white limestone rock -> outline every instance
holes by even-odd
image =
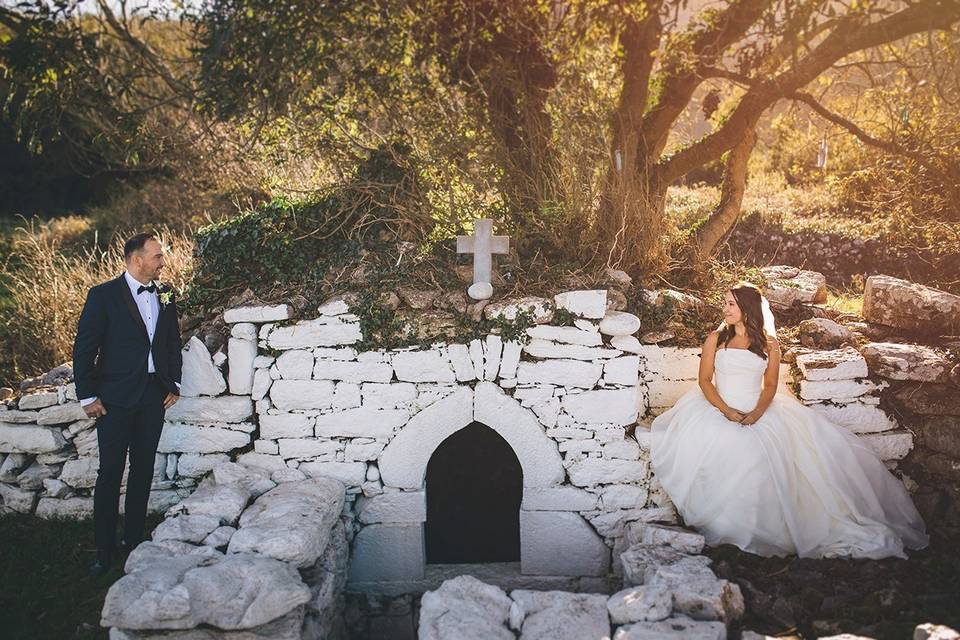
[[[225,310],[223,314],[224,322],[228,324],[243,323],[265,323],[286,320],[292,317],[293,313],[293,309],[290,305],[284,304],[278,305],[267,305],[239,307]]]
[[[293,349],[284,352],[277,357],[275,363],[282,379],[291,380],[311,380],[314,366],[314,356],[312,352],[308,350],[298,349]]]
[[[219,518],[206,515],[182,515],[180,516],[166,519],[155,528],[151,535],[151,539],[155,542],[161,542],[167,540],[174,540],[197,544],[201,543],[208,535],[220,526]]]
[[[251,399],[258,403],[265,398],[273,382],[268,369],[264,368],[255,369],[253,384],[251,391]]]
[[[202,544],[209,547],[219,548],[226,547],[236,530],[234,527],[226,526],[219,526],[211,532],[203,539]]]
[[[219,453],[243,447],[250,443],[250,434],[231,429],[169,422],[164,425],[158,445],[158,453]]]
[[[285,459],[292,459],[309,460],[319,458],[326,458],[332,461],[333,457],[341,448],[340,443],[334,440],[309,438],[282,438],[277,441],[279,449],[279,456]]]
[[[5,404],[0,403],[0,423],[15,424],[35,423],[39,415],[39,411],[22,411],[14,409],[8,409]]]
[[[38,454],[57,451],[65,446],[66,442],[61,433],[60,429],[49,427],[0,423],[0,452],[9,453]]]
[[[188,497],[179,502],[168,515],[180,514],[213,516],[219,520],[219,524],[235,525],[251,497],[250,491],[245,488],[235,484],[225,485],[217,485],[210,481],[205,481]]]
[[[374,382],[387,383],[393,378],[393,369],[389,363],[379,362],[354,362],[318,359],[313,370],[313,378],[320,379],[339,380],[359,383],[364,382]]]
[[[539,325],[527,329],[526,332],[530,338],[586,346],[602,346],[602,340],[600,333],[593,331],[587,331],[571,326],[561,326]]]
[[[554,311],[551,302],[543,298],[532,296],[527,296],[519,299],[499,301],[488,304],[483,311],[485,317],[489,320],[496,320],[500,319],[510,322],[515,321],[519,312],[529,313],[536,324],[547,324],[553,319]]]
[[[643,507],[646,503],[648,496],[648,491],[647,487],[639,485],[623,484],[612,484],[604,487],[600,496],[603,511],[610,511],[622,509],[631,509]]]
[[[353,296],[336,296],[329,299],[319,306],[317,311],[320,316],[332,316],[345,314],[349,312],[350,300]]]
[[[469,351],[469,346],[462,344],[452,344],[447,347],[447,353],[454,371],[457,382],[468,382],[476,379],[477,377]]]
[[[180,392],[181,398],[203,396],[215,396],[224,392],[227,386],[221,371],[214,365],[211,355],[202,341],[194,335],[184,346],[182,350],[182,374]]]
[[[56,477],[60,471],[59,467],[44,464],[35,461],[22,471],[16,477],[16,483],[23,489],[32,490],[42,488],[44,480]]]
[[[335,384],[328,380],[275,380],[270,389],[270,398],[274,406],[282,411],[318,409],[326,409],[332,406]]]
[[[78,402],[73,402],[45,408],[39,411],[37,418],[37,425],[55,425],[78,421],[87,421],[88,417]]]
[[[499,335],[490,334],[486,336],[484,344],[484,357],[485,365],[483,378],[488,381],[496,380],[500,365],[503,348],[503,342]]]
[[[595,509],[597,505],[597,495],[576,487],[568,486],[561,486],[557,487],[529,488],[524,490],[522,500],[521,509],[528,511],[587,511]]]
[[[128,629],[191,629],[205,624],[223,630],[248,629],[271,622],[300,607],[310,599],[310,589],[305,585],[294,567],[289,564],[269,558],[251,554],[226,555],[206,555],[198,553],[184,556],[176,556],[143,564],[115,582],[107,593],[101,615],[101,626]]]
[[[272,472],[282,469],[288,468],[282,458],[278,455],[271,455],[254,452],[247,452],[238,456],[237,462],[243,465],[257,468]]]
[[[516,636],[506,627],[510,615],[511,601],[501,589],[481,582],[472,576],[464,575],[443,582],[439,588],[425,593],[421,600],[418,635],[419,640],[513,640]]]
[[[387,438],[392,436],[394,432],[407,422],[408,414],[405,410],[397,409],[374,409],[367,407],[360,407],[338,412],[326,414],[317,417],[315,425],[315,434],[319,437],[356,437]]]
[[[607,601],[607,608],[611,622],[616,625],[620,625],[638,622],[654,622],[668,618],[672,611],[672,592],[666,586],[659,584],[629,587],[614,594]]]
[[[614,348],[627,353],[641,354],[643,347],[638,338],[631,336],[614,336],[610,341],[610,345]]]
[[[893,430],[898,428],[898,422],[878,406],[861,402],[850,402],[842,404],[822,403],[815,403],[807,405],[835,424],[842,426],[856,433],[874,433]]]
[[[560,359],[537,362],[520,362],[517,371],[517,380],[519,384],[553,384],[572,387],[591,388],[596,385],[602,373],[602,365],[597,363],[586,363],[575,360]]]
[[[607,574],[610,564],[610,551],[591,526],[578,513],[555,511],[520,511],[521,549],[521,572],[530,575],[602,576]]]
[[[201,477],[209,472],[218,464],[229,461],[229,457],[221,452],[208,455],[194,454],[183,454],[178,457],[177,472],[180,477],[197,478]]]
[[[564,344],[538,339],[533,339],[523,347],[523,351],[536,358],[563,358],[593,361],[593,360],[617,357],[621,353],[614,349],[609,349],[601,347],[590,347],[573,344]]]
[[[217,397],[204,397],[182,398],[174,405],[165,412],[166,422],[206,423],[211,422],[224,422],[237,423],[242,422],[253,415],[253,402],[249,397],[225,396]]]
[[[456,377],[446,357],[438,351],[431,350],[423,351],[406,351],[395,354],[393,358],[393,366],[398,380],[412,382],[455,382]]]
[[[607,292],[604,288],[600,290],[582,290],[563,292],[554,296],[554,302],[558,308],[565,309],[578,316],[585,318],[599,319],[605,317],[607,304]]]
[[[766,279],[765,295],[772,304],[788,307],[797,302],[805,304],[825,303],[827,299],[826,279],[821,273],[784,265],[763,267],[761,271]]]
[[[44,497],[55,498],[65,498],[70,496],[74,492],[67,484],[56,478],[47,478],[42,481],[44,492]]]
[[[80,458],[75,460],[69,460],[65,462],[60,474],[59,479],[74,488],[91,488],[95,487],[98,473],[99,461],[97,458]],[[126,472],[123,479],[126,480]]]
[[[298,469],[311,478],[323,478],[334,479],[340,482],[348,488],[361,486],[366,478],[366,464],[362,462],[303,462]]]
[[[229,364],[228,379],[228,385],[231,393],[235,395],[247,395],[252,391],[254,370],[253,362],[257,355],[256,327],[248,323],[239,323],[234,325],[228,343],[228,360]]]
[[[260,496],[241,516],[238,529],[230,539],[227,553],[253,553],[283,561],[304,569],[313,565],[330,542],[332,527],[339,517],[343,507],[344,487],[339,481],[331,478],[315,478],[295,483],[284,483]]]
[[[60,498],[44,497],[39,500],[35,512],[36,517],[47,519],[65,519],[80,520],[92,518],[93,514],[93,498],[80,497]]]
[[[12,483],[16,481],[18,476],[28,468],[33,460],[31,455],[24,453],[11,453],[5,456],[0,464],[0,482]],[[0,453],[0,457],[2,457],[3,453]]]
[[[892,343],[869,343],[861,349],[872,373],[889,379],[937,383],[947,383],[950,379],[950,372],[954,365],[952,361],[941,352],[928,346]]]
[[[503,379],[511,379],[515,378],[521,355],[522,345],[516,341],[508,341],[504,343],[499,375]]]
[[[800,398],[806,401],[837,401],[852,400],[881,389],[882,387],[868,380],[805,380],[800,380]]]
[[[414,383],[402,382],[395,383],[365,383],[361,387],[362,406],[371,409],[393,409],[408,406],[417,398],[418,391]]]
[[[573,593],[562,591],[535,591],[516,589],[510,595],[516,605],[522,611],[523,619],[520,637],[525,640],[581,640],[585,638],[609,638],[611,630],[609,616],[607,610],[607,596],[599,594]]]
[[[641,320],[635,315],[630,313],[619,311],[608,311],[603,317],[599,326],[600,332],[606,335],[617,337],[624,337],[631,336],[641,329]]]
[[[344,457],[346,461],[374,461],[378,459],[384,448],[385,444],[381,442],[363,443],[351,442],[346,445],[344,452]]]
[[[796,358],[796,363],[805,379],[818,381],[833,380],[847,380],[866,377],[868,373],[867,362],[861,354],[851,347],[847,347],[829,351],[816,351],[800,355]]]
[[[356,510],[359,521],[364,524],[381,523],[417,523],[426,521],[426,491],[394,491],[369,498],[358,498]]]
[[[358,322],[340,320],[350,316],[324,316],[318,319],[301,321],[292,325],[274,328],[267,336],[267,343],[270,348],[283,350],[346,345],[353,344],[362,340],[361,328]]]
[[[885,461],[894,460],[899,460],[905,457],[913,449],[913,433],[905,431],[888,431],[881,433],[865,434],[860,436],[861,440],[872,449],[874,450],[880,459]]]
[[[651,545],[666,545],[680,552],[695,555],[701,553],[705,544],[705,539],[703,535],[682,528],[655,523],[636,521],[627,525],[625,529],[627,542],[632,546],[636,544]]]
[[[648,465],[647,461],[611,460],[599,458],[590,458],[575,462],[568,469],[571,483],[580,487],[591,487],[601,484],[621,484],[643,482],[647,479]]]
[[[637,385],[639,381],[639,368],[640,364],[638,355],[613,358],[604,364],[604,372],[603,376],[605,383],[633,386]]]
[[[613,637],[613,640],[727,640],[727,629],[723,623],[714,621],[699,621],[680,615],[676,615],[663,620],[652,622],[639,622],[619,627]]]
[[[47,407],[55,405],[59,403],[59,394],[55,391],[42,391],[27,394],[21,397],[18,403],[18,407],[21,411],[41,409]]]
[[[956,335],[960,330],[960,296],[933,288],[885,275],[874,275],[867,278],[864,291],[863,314],[867,322],[891,326],[903,329],[937,335]]]
[[[634,423],[637,419],[639,407],[639,396],[636,388],[625,388],[623,389],[586,391],[582,393],[564,395],[562,402],[563,409],[576,421],[583,423],[592,423],[601,422],[622,425],[628,425]]]
[[[335,410],[341,410],[361,407],[361,397],[360,386],[358,383],[341,381],[336,384],[333,398],[332,405]]]
[[[28,514],[32,512],[37,502],[38,494],[38,490],[30,490],[0,482],[0,505],[6,508],[19,513]]]

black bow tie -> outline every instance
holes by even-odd
[[[156,292],[156,286],[152,283],[146,287],[142,285],[138,287],[137,292],[138,295],[145,291],[152,293]]]

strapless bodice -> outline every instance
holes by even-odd
[[[725,348],[721,347],[716,351],[714,383],[720,395],[729,406],[738,410],[748,412],[756,406],[761,391],[763,375],[767,365],[767,360],[746,349]]]

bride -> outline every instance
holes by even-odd
[[[710,545],[729,543],[762,556],[796,554],[801,557],[905,557],[904,548],[923,549],[928,541],[923,522],[903,485],[859,438],[788,395],[777,391],[780,355],[769,305],[754,285],[741,284],[726,292],[722,326],[704,341],[699,371],[699,387],[690,390],[671,408],[653,421],[651,429],[652,466],[656,475],[687,525],[699,529]]]

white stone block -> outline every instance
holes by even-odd
[[[335,297],[326,301],[318,307],[318,314],[321,315],[332,316],[345,314],[349,312],[349,302],[342,297]]]
[[[324,380],[275,380],[270,389],[270,397],[273,405],[281,411],[317,409],[326,409],[332,406],[335,385],[332,381]]]
[[[359,407],[361,404],[361,398],[360,385],[353,382],[338,382],[336,385],[332,405],[334,409],[341,410]]]
[[[425,562],[425,554],[423,528],[423,524],[374,524],[363,527],[354,539],[349,570],[349,583],[359,583],[421,580],[424,576]]]
[[[66,445],[66,441],[58,428],[26,425],[15,425],[0,423],[0,452],[7,453],[41,453],[57,451]]]
[[[353,382],[374,382],[387,383],[393,378],[393,369],[389,363],[377,362],[353,362],[321,359],[316,362],[313,372],[314,378],[346,381]]]
[[[259,439],[254,442],[254,452],[269,455],[279,455],[279,447],[276,441],[270,440]]]
[[[242,422],[253,415],[253,401],[248,397],[221,396],[217,397],[206,397],[182,398],[172,407],[166,410],[165,419],[170,422],[190,422],[194,423],[219,422]]]
[[[700,354],[700,349],[694,348],[662,347],[655,345],[642,345],[640,353],[645,362],[646,370],[653,375],[654,379],[679,380],[696,380],[699,374]]]
[[[184,477],[197,478],[202,476],[211,471],[215,466],[229,461],[229,456],[221,453],[208,455],[194,454],[183,454],[178,456],[177,471],[179,476]]]
[[[576,327],[563,326],[538,325],[525,330],[528,336],[535,339],[586,346],[602,346],[602,336],[596,331],[586,331]]]
[[[374,409],[380,408],[385,409],[393,409],[407,406],[417,399],[418,391],[414,384],[406,382],[399,382],[395,383],[366,383],[361,386],[362,406]]]
[[[601,503],[603,511],[609,511],[623,509],[628,509],[643,508],[647,502],[648,494],[648,488],[645,486],[630,484],[613,484],[604,487],[600,496]]]
[[[645,483],[648,475],[648,465],[647,461],[613,460],[598,458],[591,458],[575,462],[568,468],[571,484],[582,487],[591,487],[601,484],[616,484]]]
[[[613,459],[636,460],[640,458],[640,448],[637,442],[631,438],[626,438],[610,443],[604,444],[602,454],[604,458]]]
[[[800,380],[800,397],[804,400],[812,401],[817,400],[830,400],[853,399],[881,389],[881,387],[868,380],[851,380],[847,379],[837,380],[805,380]]]
[[[361,443],[351,442],[346,445],[344,456],[346,461],[373,461],[377,460],[386,445],[380,442],[366,443]]]
[[[238,456],[237,462],[243,465],[271,472],[281,470],[285,470],[288,468],[285,464],[282,458],[278,455],[271,455],[254,452],[247,452]]]
[[[468,349],[477,379],[482,379],[484,368],[484,361],[483,344],[479,339],[475,339],[470,342]]]
[[[93,498],[76,497],[60,499],[44,497],[40,499],[37,505],[35,515],[40,518],[47,519],[52,518],[78,520],[93,518]]]
[[[318,347],[312,350],[317,360],[333,360],[346,361],[357,360],[361,355],[352,347]],[[379,362],[383,360],[378,359],[375,361]]]
[[[557,343],[533,338],[522,350],[533,357],[546,359],[561,358],[590,361],[615,357],[621,354],[618,350],[599,347],[590,347],[579,345]]]
[[[589,524],[578,513],[551,511],[520,511],[521,573],[528,575],[576,576],[602,576],[607,574],[610,566],[610,550]]]
[[[641,320],[635,315],[630,313],[619,311],[607,311],[599,326],[600,332],[606,335],[623,337],[635,334],[641,328]]]
[[[604,379],[607,384],[614,384],[634,386],[638,384],[639,378],[639,356],[633,355],[614,358],[608,361],[604,364]]]
[[[565,386],[588,388],[595,386],[602,373],[602,365],[597,363],[587,363],[575,360],[550,360],[541,362],[520,362],[517,371],[517,379],[519,384],[554,384]]]
[[[383,523],[420,523],[426,521],[426,491],[394,491],[381,494],[371,498],[358,498],[356,510],[359,521],[364,524]]]
[[[452,344],[447,347],[447,353],[454,371],[457,382],[468,382],[476,379],[476,375],[470,355],[468,346],[461,344]]]
[[[562,403],[563,409],[577,421],[582,423],[595,422],[602,422],[620,425],[628,425],[635,422],[638,414],[638,392],[636,388],[627,388],[623,389],[586,391],[582,393],[564,395]]]
[[[278,356],[275,363],[282,379],[293,380],[311,380],[314,366],[314,356],[312,351],[295,349],[284,352]]]
[[[432,350],[424,351],[406,351],[395,354],[393,358],[393,366],[398,380],[412,382],[455,382],[456,377],[447,360],[440,352]]]
[[[273,381],[270,376],[268,368],[255,369],[253,384],[251,392],[251,398],[254,402],[258,402],[266,396]]]
[[[528,511],[589,511],[596,508],[598,499],[597,495],[576,487],[568,486],[557,486],[559,487],[528,488],[523,491],[521,509]]]
[[[69,460],[65,462],[62,470],[59,479],[74,488],[91,488],[95,487],[98,473],[99,463],[99,459],[95,458],[82,458],[74,460]]]
[[[292,317],[293,311],[292,306],[285,304],[280,305],[258,306],[253,306],[241,307],[225,310],[223,314],[224,322],[228,324],[241,323],[262,323],[286,320]]]
[[[582,290],[563,292],[554,296],[554,302],[557,307],[567,310],[574,314],[584,318],[598,319],[603,318],[606,312],[607,298],[607,292],[604,288],[600,290]]]
[[[30,410],[41,409],[45,407],[52,406],[59,403],[59,394],[55,391],[50,392],[38,392],[25,395],[21,397],[18,403],[19,410]]]
[[[899,460],[905,457],[913,449],[913,434],[908,431],[889,431],[887,432],[861,435],[860,437],[863,442],[876,452],[876,453],[883,461],[895,460]]]
[[[388,438],[408,420],[408,414],[405,410],[391,409],[373,409],[366,406],[322,415],[316,419],[315,432],[316,436],[331,437],[357,437]]]
[[[248,445],[251,437],[246,433],[230,429],[202,426],[193,424],[175,423],[168,422],[164,425],[158,445],[158,452],[165,453],[215,453],[228,451]]]
[[[323,439],[305,438],[281,438],[277,441],[280,457],[287,459],[293,458],[304,460],[334,456],[341,449],[341,445],[336,441]]]
[[[214,365],[211,355],[201,340],[194,335],[184,346],[181,353],[182,361],[182,372],[180,392],[181,397],[215,396],[224,392],[227,386],[221,371]]]
[[[313,320],[302,321],[293,325],[274,328],[269,334],[267,338],[268,345],[272,348],[281,350],[327,346],[350,345],[362,340],[362,336],[359,323],[340,321],[340,316],[324,317]]]
[[[898,428],[898,422],[878,406],[873,404],[867,404],[860,402],[851,402],[843,404],[833,404],[815,403],[808,406],[822,415],[835,424],[842,426],[856,433],[874,433],[893,430]]]
[[[303,462],[298,468],[309,477],[331,477],[340,481],[348,488],[361,486],[365,480],[366,470],[366,464],[362,462]]]
[[[231,337],[228,342],[228,361],[229,365],[228,380],[230,392],[235,395],[243,395],[250,394],[253,384],[254,367],[253,362],[257,355],[257,342],[253,339]],[[235,332],[238,328],[247,327],[252,329],[253,325],[243,323],[234,325]]]
[[[504,344],[499,376],[504,379],[515,379],[517,368],[520,359],[522,347],[518,341],[509,341]]]
[[[86,421],[88,417],[78,402],[73,402],[65,404],[57,405],[41,409],[37,417],[37,425],[50,425],[61,424],[78,421]]]
[[[643,347],[637,338],[633,336],[616,336],[611,338],[610,345],[614,348],[628,353],[641,354]]]
[[[850,346],[841,349],[826,351],[815,351],[799,355],[796,359],[796,363],[802,374],[808,380],[824,381],[831,380],[847,380],[866,377],[869,373],[866,361],[862,355]]]
[[[673,380],[655,379],[647,384],[649,408],[663,408],[672,407],[677,401],[681,397],[691,389],[699,385],[698,380]]]
[[[484,380],[492,381],[496,379],[499,370],[503,347],[503,342],[499,335],[489,334],[485,340],[484,359],[485,363],[484,374]]]

